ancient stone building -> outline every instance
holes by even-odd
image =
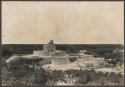
[[[56,51],[56,47],[52,39],[48,44],[44,44],[43,46],[43,50],[41,50],[33,51],[33,55],[40,56],[49,56],[50,51],[51,52],[55,52]]]
[[[65,51],[54,51],[56,52],[52,52],[51,51],[50,56],[52,56],[51,61],[53,65],[67,64],[69,64],[70,63],[68,57],[68,56]]]
[[[94,56],[86,54],[84,54],[88,52],[85,50],[80,50],[80,52],[76,55],[78,55],[77,60],[78,64],[83,67],[104,67],[106,63],[107,62],[103,59],[105,58],[97,57],[95,58]]]
[[[39,51],[33,51],[33,54],[39,56],[41,56],[43,59],[49,61],[47,60],[51,61],[51,64],[54,65],[64,64],[68,64],[69,62],[68,56],[67,55],[65,51],[60,51],[56,50],[56,47],[52,39],[48,44],[44,44],[43,46],[43,50]]]
[[[44,44],[43,46],[43,50],[45,55],[49,55],[49,52],[55,52],[56,48],[55,44],[54,43],[52,39],[48,44]]]

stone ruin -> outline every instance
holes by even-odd
[[[29,55],[17,56],[16,57],[14,56],[11,57],[7,60],[6,61],[7,63],[15,60],[18,60],[18,56],[19,57],[22,59],[39,60],[42,59],[44,60],[38,62],[43,65],[45,64],[58,65],[67,64],[71,65],[70,61],[69,60],[70,57],[73,57],[71,56],[65,51],[56,50],[56,46],[53,41],[52,39],[48,44],[44,44],[43,46],[43,50],[33,51],[33,54]],[[105,65],[105,61],[104,58],[95,58],[91,55],[85,54],[88,52],[85,50],[80,50],[79,53],[74,54],[77,56],[75,56],[77,59],[77,64],[83,67],[91,66],[94,67],[92,66],[96,67],[101,65],[103,66]]]
[[[65,51],[60,51],[56,50],[56,47],[52,39],[48,44],[44,44],[43,46],[43,50],[41,51],[33,51],[33,55],[41,56],[45,61],[46,59],[51,61],[51,64],[54,65],[67,64],[69,64],[70,63],[68,57],[68,56]]]
[[[78,54],[76,55],[78,55],[77,59],[77,63],[78,62],[80,66],[85,67],[104,67],[106,64],[106,62],[104,58],[100,57],[95,57],[92,55],[85,54],[88,52],[85,50],[80,50]]]

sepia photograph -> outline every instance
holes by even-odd
[[[76,1],[1,1],[2,26],[2,30],[1,28],[2,33],[1,38],[2,36],[2,49],[1,68],[2,86],[63,86],[124,86],[124,2],[122,1]]]

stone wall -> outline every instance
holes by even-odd
[[[66,57],[61,57],[61,56],[57,58],[52,58],[52,64],[55,65],[65,64],[69,64],[70,63],[68,58]]]

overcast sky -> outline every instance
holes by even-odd
[[[124,14],[123,10],[124,4],[125,3],[116,1],[112,2],[96,2],[87,2],[83,1],[65,2],[46,2],[48,1],[34,2],[27,1],[23,2],[19,1],[18,2],[12,1],[3,1],[2,4],[2,43],[5,44],[41,44],[48,43],[48,41],[52,39],[57,44],[121,44],[123,43],[124,29],[124,20],[123,16]]]

